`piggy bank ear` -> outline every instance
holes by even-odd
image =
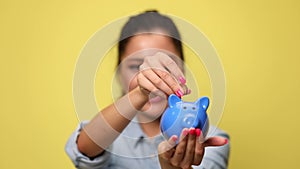
[[[181,99],[177,96],[175,94],[171,94],[168,99],[168,103],[170,108],[172,108],[176,106],[176,103],[181,102]]]
[[[209,101],[208,97],[203,97],[199,99],[198,99],[196,103],[199,107],[204,109],[206,111],[209,105]]]

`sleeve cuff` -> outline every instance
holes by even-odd
[[[78,150],[77,143],[77,138],[80,133],[81,129],[89,122],[85,121],[80,123],[75,132],[73,132],[66,144],[65,149],[66,152],[72,161],[76,168],[85,169],[93,168],[94,169],[103,168],[108,166],[109,165],[110,153],[105,151],[100,155],[94,158],[90,158],[83,154]]]

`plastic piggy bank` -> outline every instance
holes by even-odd
[[[185,102],[180,99],[180,98],[173,94],[169,96],[168,101],[168,107],[163,114],[161,120],[161,130],[164,136],[168,139],[173,135],[177,135],[179,139],[181,133],[184,128],[192,128],[190,127],[202,129],[201,130],[202,132],[202,136],[205,137],[207,133],[209,126],[209,122],[208,117],[206,111],[209,105],[209,100],[207,97],[203,97],[199,99],[195,102]]]

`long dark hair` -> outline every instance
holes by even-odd
[[[183,60],[184,60],[183,52],[180,33],[179,32],[176,26],[172,20],[167,16],[160,14],[158,11],[154,10],[149,10],[138,15],[130,17],[130,18],[127,22],[123,27],[119,38],[118,49],[118,64],[122,63],[121,62],[121,57],[124,53],[126,47],[131,37],[139,33],[148,32],[154,31],[156,29],[160,29],[167,33],[165,34],[171,38],[173,43],[178,51],[180,55],[179,57]]]

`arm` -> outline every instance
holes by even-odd
[[[162,53],[158,53],[153,56],[145,57],[143,64],[140,66],[140,70],[134,80],[137,80],[137,87],[111,105],[105,108],[99,113],[81,130],[77,140],[77,147],[80,152],[91,158],[95,157],[102,153],[118,136],[129,123],[130,121],[136,114],[147,102],[151,94],[157,95],[163,97],[180,91],[180,97],[187,92],[184,84],[179,84],[184,78],[184,76],[177,64],[169,56]],[[172,70],[172,74],[166,70]]]
[[[114,103],[104,109],[95,116],[84,128],[80,133],[78,137],[77,143],[79,151],[81,152],[89,157],[94,157],[100,154],[112,143],[128,124],[132,118],[136,115],[137,110],[141,109],[148,99],[148,96],[141,92],[141,91],[138,87],[133,90],[118,100]]]

